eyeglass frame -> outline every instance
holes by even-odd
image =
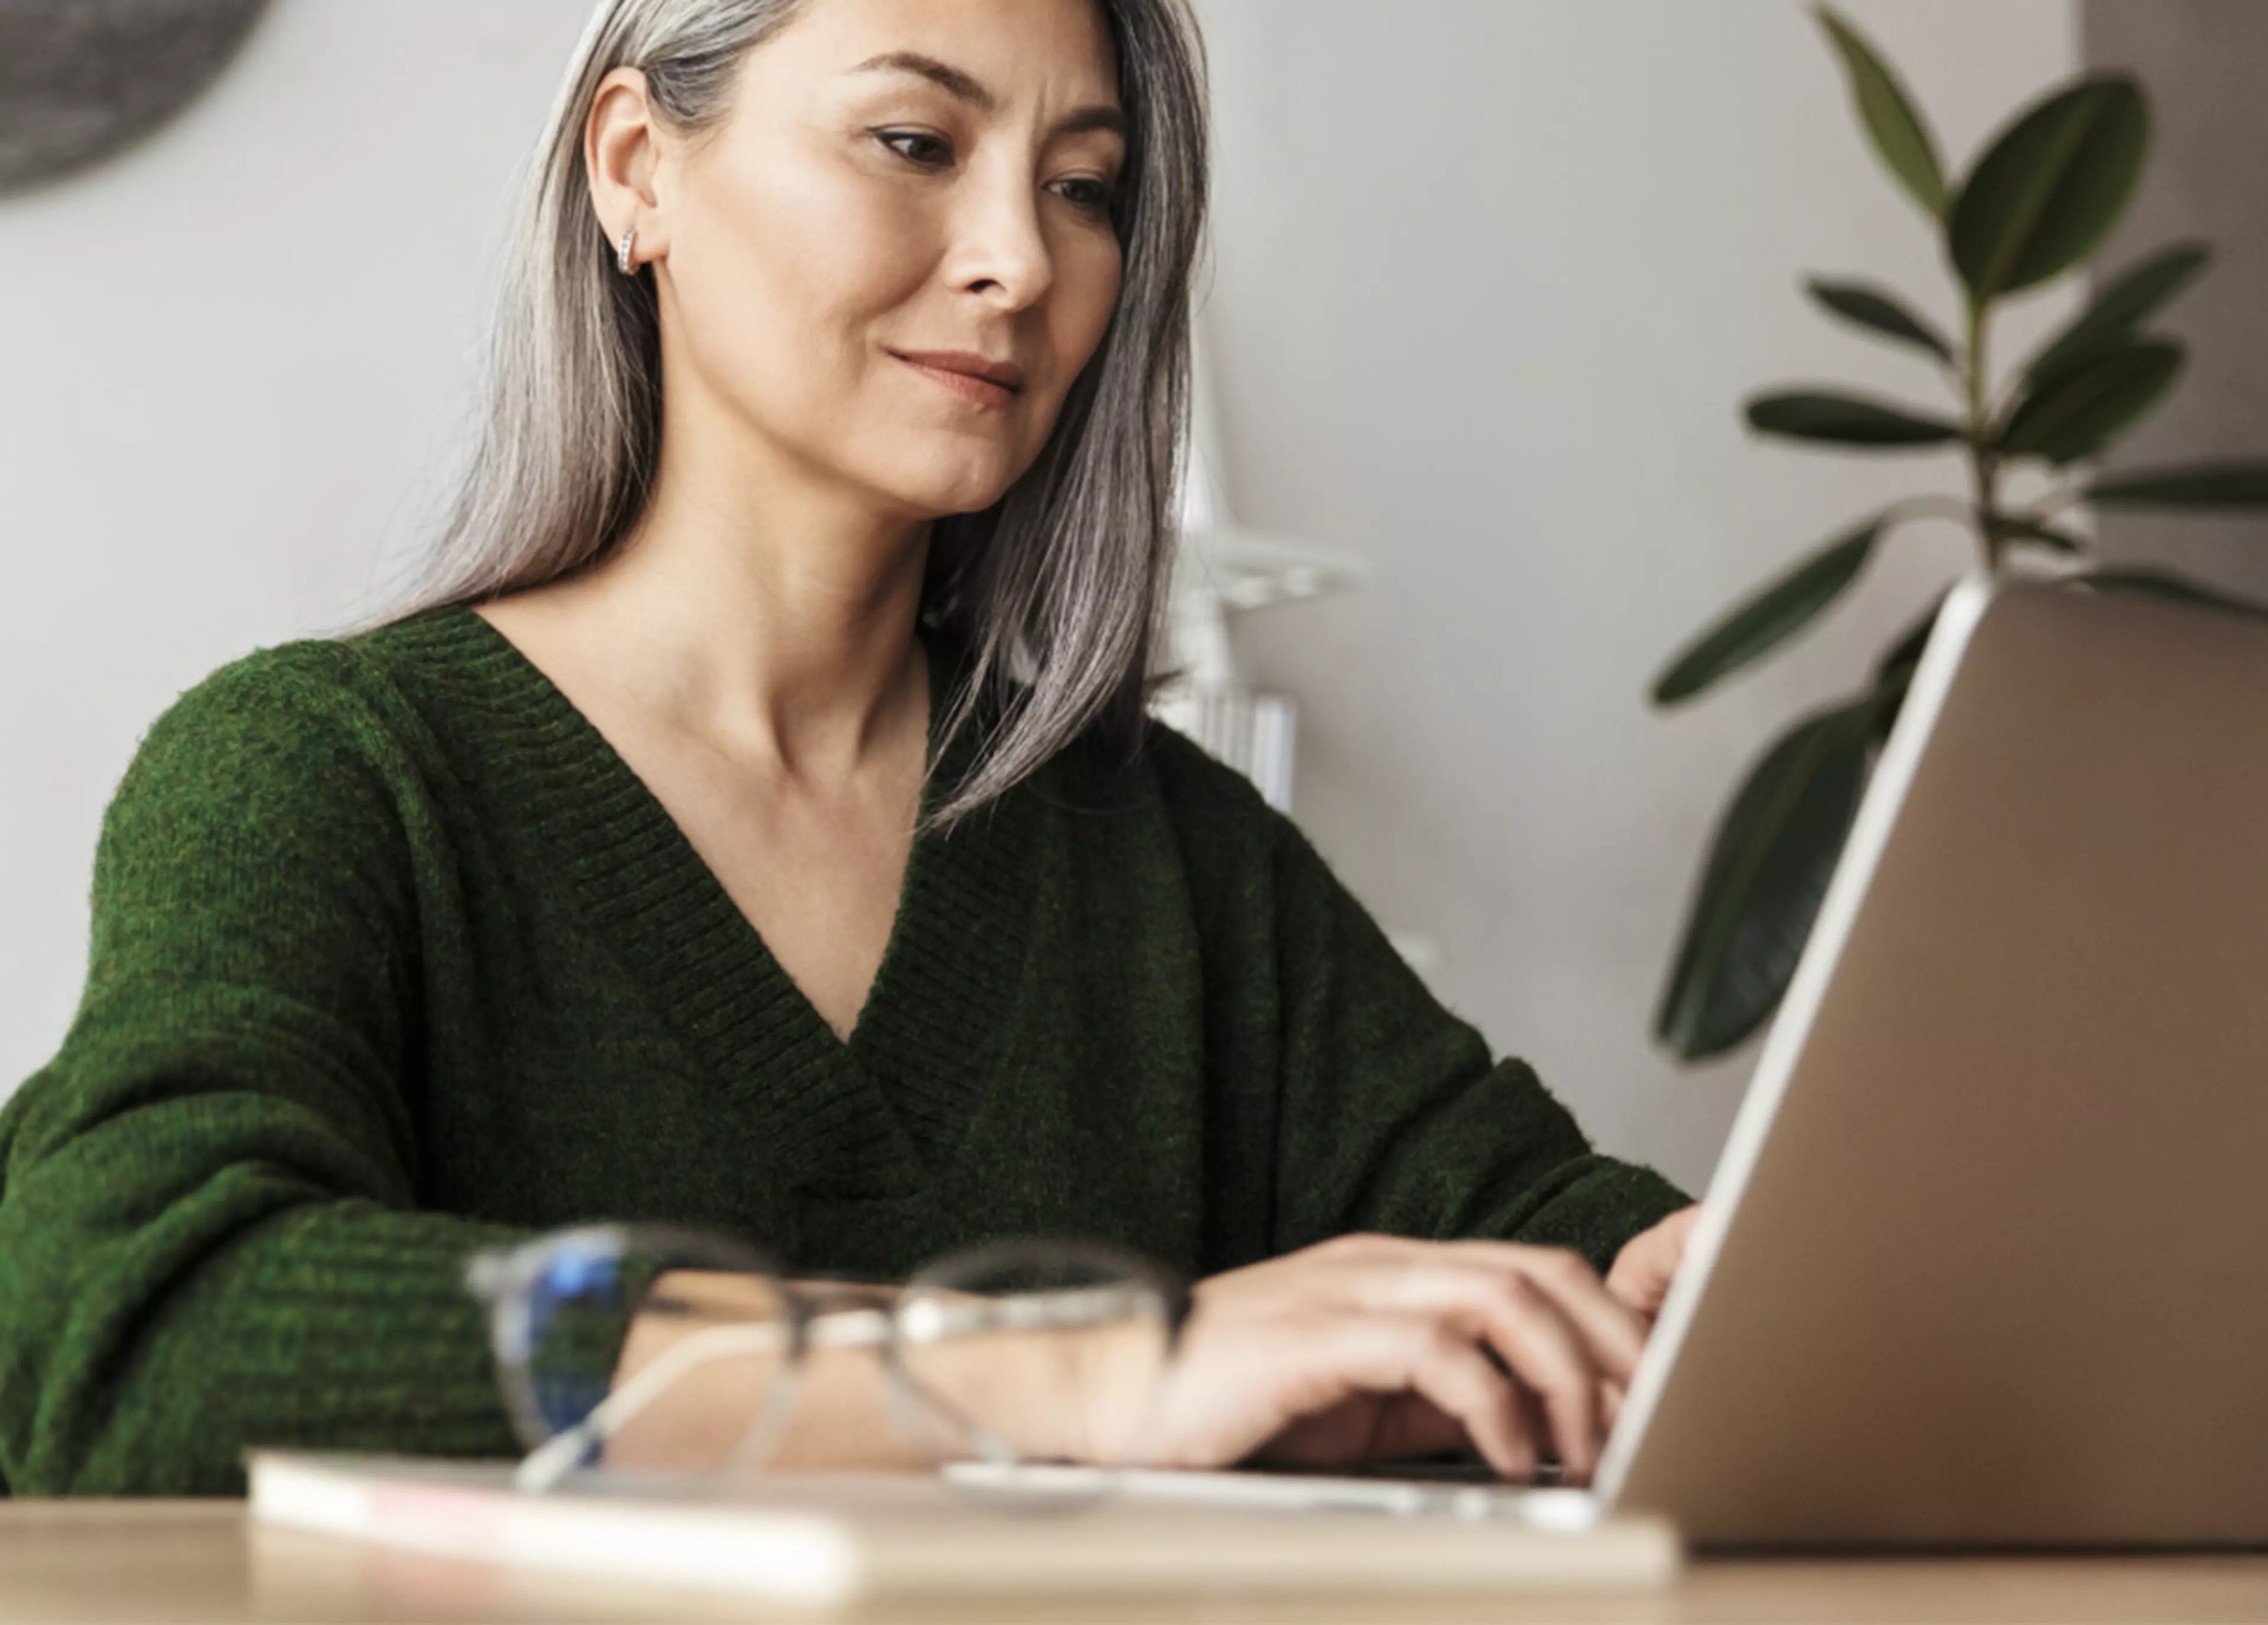
[[[740,1353],[776,1353],[783,1357],[759,1414],[726,1460],[728,1470],[762,1460],[792,1415],[809,1352],[815,1348],[872,1348],[880,1354],[895,1402],[912,1402],[957,1430],[989,1463],[1023,1466],[1022,1457],[999,1436],[922,1380],[905,1364],[905,1349],[981,1333],[1063,1330],[1157,1319],[1164,1331],[1161,1364],[1171,1361],[1193,1303],[1189,1283],[1162,1264],[1113,1244],[1073,1239],[997,1240],[950,1250],[914,1270],[902,1285],[793,1279],[770,1254],[721,1231],[670,1224],[630,1222],[577,1225],[475,1252],[467,1264],[465,1285],[483,1305],[504,1396],[522,1438],[541,1438],[514,1469],[514,1489],[535,1494],[553,1489],[608,1439],[693,1368]],[[636,1258],[666,1260],[674,1255],[704,1261],[655,1268],[641,1292],[674,1268],[720,1268],[760,1282],[777,1294],[780,1307],[774,1318],[711,1326],[683,1339],[603,1397],[572,1425],[555,1430],[532,1394],[535,1333],[527,1321],[536,1290],[563,1257],[603,1258],[620,1273]],[[957,1318],[938,1298],[919,1297],[927,1280],[951,1267],[973,1276],[989,1268],[1039,1261],[1082,1263],[1124,1277],[1114,1283],[1015,1292],[968,1305]]]

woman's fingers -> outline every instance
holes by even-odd
[[[1646,1323],[1625,1303],[1611,1293],[1585,1258],[1571,1251],[1492,1242],[1449,1243],[1444,1250],[1461,1261],[1477,1262],[1520,1276],[1547,1293],[1580,1332],[1608,1380],[1627,1386],[1646,1342]]]
[[[1379,1313],[1346,1320],[1337,1328],[1326,1356],[1348,1386],[1376,1395],[1413,1393],[1458,1423],[1471,1443],[1499,1474],[1513,1479],[1534,1475],[1541,1445],[1527,1426],[1518,1390],[1470,1338],[1430,1316]]]
[[[1586,1360],[1607,1383],[1627,1386],[1643,1348],[1645,1325],[1629,1307],[1611,1296],[1580,1255],[1560,1250],[1493,1243],[1432,1244],[1388,1238],[1364,1238],[1375,1245],[1343,1250],[1335,1276],[1339,1290],[1349,1307],[1385,1307],[1467,1315],[1511,1306],[1513,1313],[1528,1313],[1539,1297],[1580,1340]]]
[[[1431,1315],[1379,1311],[1356,1313],[1324,1307],[1297,1314],[1244,1315],[1236,1305],[1201,1300],[1168,1388],[1158,1460],[1162,1465],[1198,1467],[1228,1465],[1257,1452],[1314,1465],[1364,1460],[1383,1446],[1382,1430],[1405,1430],[1394,1408],[1412,1397],[1451,1421],[1454,1429],[1440,1443],[1469,1440],[1501,1474],[1531,1475],[1544,1444],[1543,1430],[1528,1419],[1521,1387],[1490,1357],[1476,1337]]]
[[[1661,1307],[1703,1210],[1697,1203],[1677,1211],[1633,1239],[1621,1249],[1606,1279],[1608,1290],[1650,1324]]]
[[[1184,1466],[1219,1465],[1265,1447],[1267,1453],[1309,1463],[1358,1460],[1415,1439],[1462,1436],[1506,1476],[1531,1476],[1544,1449],[1554,1449],[1570,1480],[1589,1478],[1642,1350],[1645,1323],[1573,1253],[1495,1242],[1436,1243],[1357,1235],[1204,1281],[1174,1376],[1167,1451]]]
[[[1484,1309],[1480,1329],[1510,1371],[1541,1402],[1561,1465],[1572,1478],[1587,1479],[1595,1463],[1603,1429],[1601,1414],[1599,1373],[1572,1322],[1552,1297],[1523,1276],[1511,1275]]]
[[[1566,1249],[1479,1239],[1437,1242],[1374,1233],[1344,1235],[1275,1259],[1211,1277],[1205,1284],[1256,1308],[1271,1302],[1287,1310],[1304,1310],[1325,1292],[1352,1306],[1375,1302],[1440,1303],[1458,1300],[1477,1289],[1473,1277],[1518,1274],[1532,1279],[1558,1299],[1596,1349],[1600,1364],[1616,1381],[1626,1381],[1645,1339],[1646,1320],[1610,1292],[1582,1256]]]

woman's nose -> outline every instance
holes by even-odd
[[[1027,165],[1000,165],[990,173],[972,173],[963,181],[962,195],[954,213],[946,269],[948,279],[956,288],[983,295],[1007,310],[1027,308],[1040,300],[1054,283],[1056,269],[1041,216],[1042,199]]]

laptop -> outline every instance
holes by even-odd
[[[1576,1531],[1614,1511],[1667,1514],[1695,1546],[2240,1546],[2268,1543],[2268,625],[2231,614],[2043,582],[1960,585],[1942,610],[1708,1190],[1706,1212],[1648,1345],[1590,1491],[1221,1474],[1138,1474],[1133,1493],[1496,1518]]]
[[[1710,1186],[1708,1212],[1660,1319],[1597,1476],[1602,1500],[1672,1514],[1696,1544],[2247,1545],[2268,1542],[2268,625],[2229,614],[2038,582],[1993,586],[1980,578],[1958,587],[1941,613]]]

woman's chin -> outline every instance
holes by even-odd
[[[930,481],[907,480],[902,472],[887,489],[890,498],[905,511],[924,520],[937,520],[958,515],[979,512],[996,505],[1013,482],[1013,474],[973,481],[966,476],[943,477]]]

